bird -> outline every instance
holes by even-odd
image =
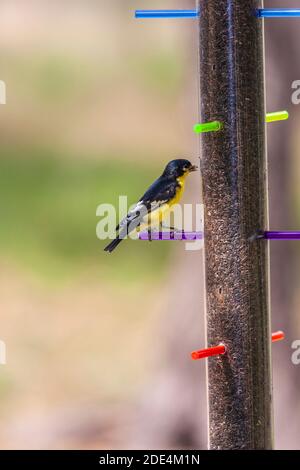
[[[139,200],[135,206],[130,210],[125,218],[116,226],[116,238],[105,247],[104,251],[111,253],[129,233],[135,230],[140,231],[144,229],[148,229],[150,241],[151,235],[150,227],[157,223],[161,228],[164,218],[170,210],[173,205],[179,202],[184,191],[186,177],[192,172],[196,171],[199,168],[186,159],[174,159],[167,164],[163,172],[153,183]]]

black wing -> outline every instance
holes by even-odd
[[[177,188],[178,188],[178,184],[176,180],[164,177],[160,177],[153,183],[139,201],[143,203],[147,207],[148,211],[157,209],[159,207],[169,201],[175,197]]]
[[[130,224],[132,228],[137,227],[145,215],[145,212],[148,213],[157,209],[175,197],[178,186],[178,182],[161,176],[154,182],[140,199],[134,208],[130,210],[126,217],[122,220],[116,230],[126,227]]]

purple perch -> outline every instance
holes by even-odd
[[[265,235],[265,239],[274,240],[300,240],[300,231],[266,231],[264,235]]]
[[[180,231],[172,232],[163,231],[161,232],[152,232],[151,235],[151,240],[155,241],[160,240],[168,241],[169,240],[187,240],[185,241],[194,240],[199,240],[203,239],[203,232],[194,232]],[[148,232],[141,232],[139,235],[139,239],[142,240],[148,241],[149,237]]]
[[[164,231],[162,232],[151,232],[151,238],[153,241],[164,240],[162,241],[177,240],[183,240],[187,241],[196,240],[203,240],[203,232],[187,232],[183,231],[171,232]],[[300,231],[264,231],[264,238],[268,240],[300,240]],[[148,241],[149,237],[148,232],[142,232],[138,235],[140,240]]]

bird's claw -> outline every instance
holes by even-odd
[[[254,234],[249,237],[249,241],[252,242],[256,240],[265,238],[265,232],[262,230],[257,230]]]

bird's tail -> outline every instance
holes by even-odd
[[[104,252],[105,251],[109,253],[110,253],[120,244],[123,239],[124,238],[120,238],[119,234],[115,239],[104,248]]]
[[[119,233],[114,240],[105,247],[104,250],[105,251],[109,253],[110,253],[120,244],[123,239],[127,237],[128,233],[128,223]]]

